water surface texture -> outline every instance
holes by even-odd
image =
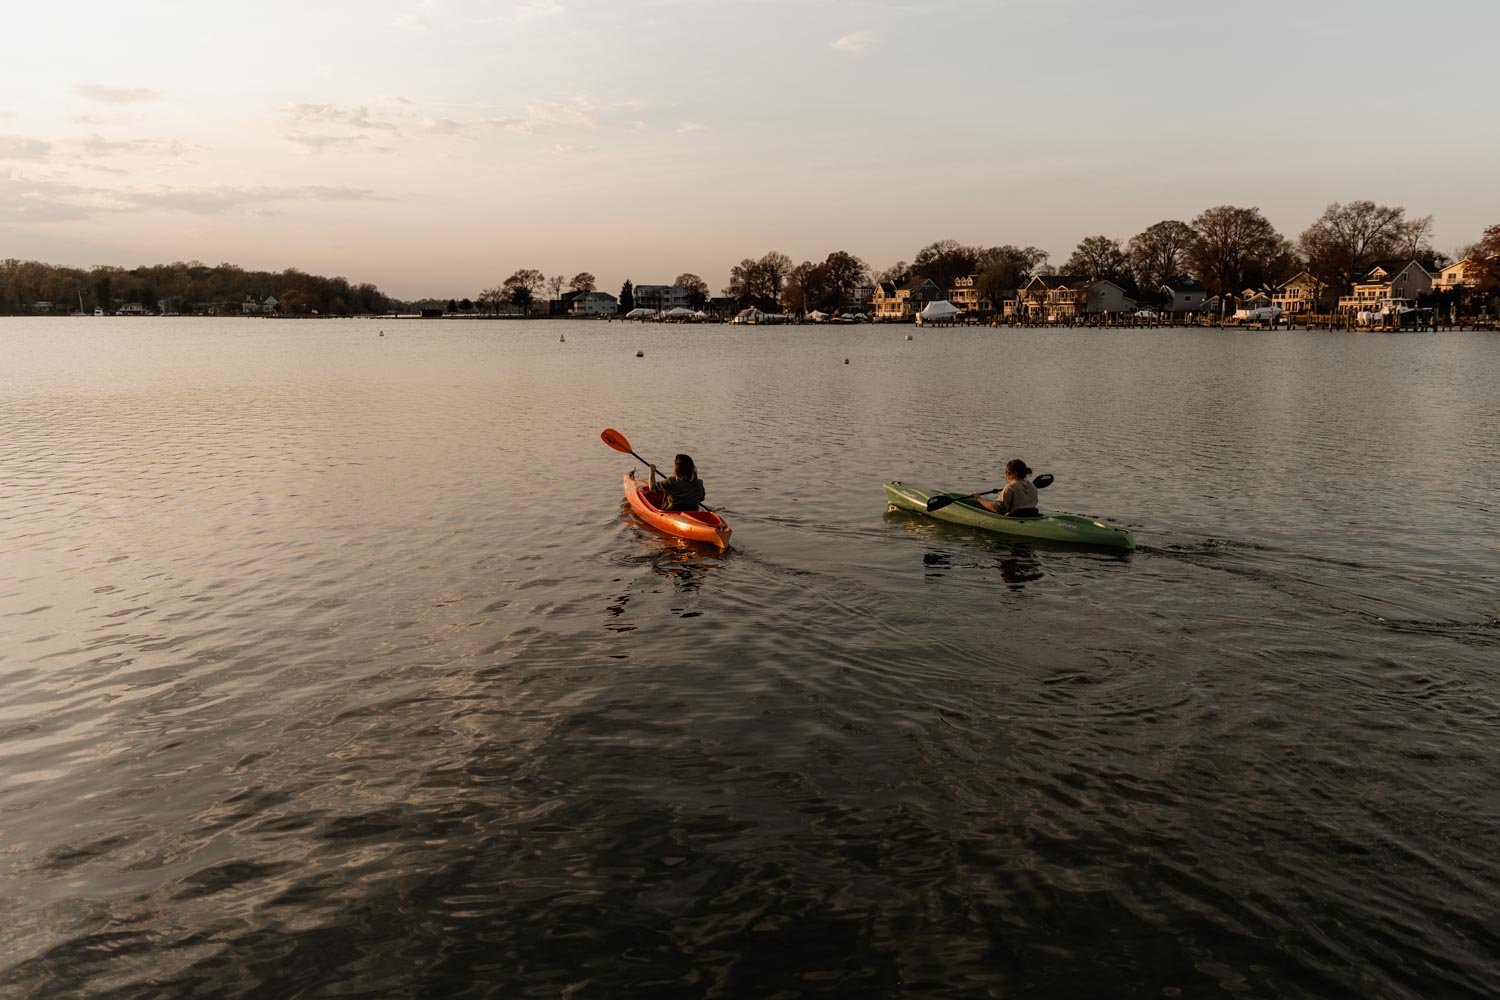
[[[788,997],[1001,996],[1488,997],[1500,994],[1500,511],[1500,336],[684,327],[575,323],[90,319],[0,320],[0,995],[20,997]],[[1132,556],[1022,544],[884,509],[883,480],[970,489],[995,485],[1012,454],[1057,477],[1042,506],[1103,517],[1137,533]],[[634,462],[598,440],[610,425],[659,465],[688,450],[736,531],[724,556],[654,536],[622,511],[620,477]]]

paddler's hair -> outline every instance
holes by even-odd
[[[688,454],[676,454],[674,461],[674,473],[677,478],[684,479],[691,479],[696,478],[696,467],[693,459]]]
[[[1019,479],[1023,479],[1031,474],[1032,470],[1028,467],[1024,461],[1018,458],[1012,458],[1007,463],[1005,467],[1005,473]]]

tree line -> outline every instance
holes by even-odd
[[[55,311],[114,311],[124,304],[137,304],[152,311],[182,312],[236,310],[246,299],[261,302],[270,295],[278,299],[278,312],[291,315],[341,315],[383,313],[391,309],[391,301],[372,283],[351,283],[345,278],[314,275],[292,267],[278,272],[249,270],[227,262],[212,266],[196,261],[128,268],[105,266],[83,269],[8,258],[0,261],[0,313],[31,313],[36,302],[51,302]]]
[[[1105,234],[1084,237],[1060,267],[1052,264],[1049,252],[1030,245],[973,246],[942,239],[919,249],[910,262],[902,260],[878,272],[849,251],[835,250],[820,261],[796,261],[775,249],[758,258],[746,257],[733,266],[721,296],[734,306],[798,312],[830,311],[849,306],[855,289],[876,282],[904,283],[928,278],[945,291],[960,277],[973,276],[977,292],[997,304],[1036,275],[1058,274],[1117,283],[1131,296],[1147,302],[1162,298],[1161,287],[1190,280],[1200,282],[1212,295],[1235,295],[1245,289],[1271,289],[1304,270],[1322,284],[1327,305],[1382,261],[1415,259],[1434,272],[1453,260],[1431,246],[1432,216],[1410,216],[1403,207],[1357,201],[1330,204],[1322,215],[1293,240],[1282,235],[1258,208],[1223,205],[1206,209],[1190,220],[1168,219],[1153,224],[1123,242]],[[549,281],[555,298],[562,286],[591,291],[594,277],[586,272],[565,283],[563,278],[546,279],[539,271],[523,270],[481,295],[479,303],[528,305]],[[1500,288],[1500,227],[1491,225],[1477,242],[1458,249],[1458,258],[1472,258],[1484,296]],[[683,274],[674,283],[689,289],[695,309],[708,301],[708,287],[698,275]],[[626,280],[618,297],[622,313],[635,307],[634,285]]]

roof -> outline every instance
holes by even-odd
[[[1206,293],[1207,289],[1198,281],[1188,278],[1177,278],[1164,283],[1161,287],[1176,293]]]
[[[907,290],[914,291],[926,284],[932,284],[935,289],[938,286],[930,278],[920,277],[912,277],[901,286],[901,290]]]
[[[1375,270],[1383,270],[1390,275],[1396,275],[1414,263],[1415,265],[1426,274],[1426,269],[1417,260],[1410,258],[1380,261],[1371,266],[1366,273],[1367,276],[1372,275]]]
[[[894,295],[896,289],[893,281],[881,281],[876,283],[876,287],[888,297]]]
[[[1084,286],[1092,283],[1091,279],[1085,276],[1077,275],[1034,275],[1029,283],[1040,282],[1046,289],[1057,289],[1065,287]]]

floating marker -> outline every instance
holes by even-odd
[[[635,356],[638,358],[644,358],[644,352],[638,349]]]
[[[912,335],[907,334],[905,338],[906,341],[912,341],[913,339]]]
[[[846,358],[844,361],[844,364],[850,364],[849,359]]]

